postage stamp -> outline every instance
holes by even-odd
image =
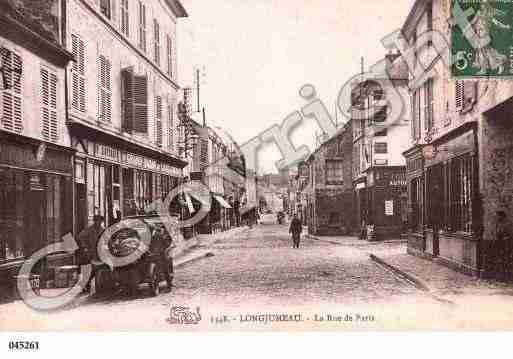
[[[452,75],[456,77],[482,77],[486,76],[505,77],[513,75],[513,2],[509,1],[465,0],[456,0],[451,3],[452,17],[456,16],[460,9],[468,21],[468,27],[453,26],[451,31],[452,43],[451,54],[454,60],[452,68]]]

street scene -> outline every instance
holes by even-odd
[[[479,326],[484,329],[507,328],[510,324],[511,311],[504,311],[513,295],[512,287],[496,282],[482,281],[436,266],[426,266],[421,260],[407,259],[404,242],[392,241],[375,244],[366,244],[354,237],[339,237],[319,238],[308,236],[302,238],[299,250],[293,248],[287,225],[277,225],[275,215],[264,215],[261,224],[252,228],[247,227],[217,238],[204,238],[198,247],[177,260],[175,284],[171,292],[164,292],[165,282],[160,283],[164,293],[156,297],[150,297],[148,288],[142,288],[136,296],[128,298],[120,294],[101,298],[80,297],[75,304],[54,313],[36,313],[19,302],[3,306],[2,322],[14,330],[27,329],[34,325],[62,330],[80,329],[95,330],[189,330],[205,329],[214,330],[245,330],[295,329],[306,330],[367,329],[377,328],[448,329]],[[198,326],[171,325],[169,321],[170,309],[174,306],[187,306],[194,314],[198,307],[201,319]],[[301,314],[300,322],[266,321],[260,316],[266,314]],[[413,281],[369,256],[372,254],[388,262],[403,266],[416,275]],[[484,322],[479,313],[486,306],[487,318]],[[354,318],[347,321],[347,314]]]
[[[508,77],[513,68],[513,4],[505,1],[393,0],[382,15],[375,12],[381,1],[264,1],[256,6],[233,0],[203,2],[196,0],[0,0],[0,329],[28,331],[79,330],[107,331],[354,330],[496,330],[513,328],[513,177],[513,81]]]

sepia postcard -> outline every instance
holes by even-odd
[[[0,332],[100,331],[225,332],[513,330],[513,21],[513,0],[209,0],[0,0]],[[8,344],[11,351],[39,350],[39,342],[11,340]]]

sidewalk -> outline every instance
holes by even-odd
[[[485,280],[460,273],[450,268],[433,261],[404,253],[392,253],[380,252],[371,254],[371,259],[388,267],[393,271],[407,279],[420,289],[424,290],[433,294],[444,295],[455,295],[484,290],[502,289],[512,287],[507,284],[489,280]]]
[[[357,236],[321,236],[313,235],[306,233],[304,237],[316,240],[318,240],[334,244],[348,246],[360,246],[375,245],[379,245],[385,243],[406,243],[406,240],[400,239],[399,238],[380,241],[372,241],[372,242],[364,240],[360,240]]]

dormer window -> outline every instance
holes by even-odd
[[[103,15],[109,19],[111,19],[111,7],[110,0],[100,0],[100,11]]]

